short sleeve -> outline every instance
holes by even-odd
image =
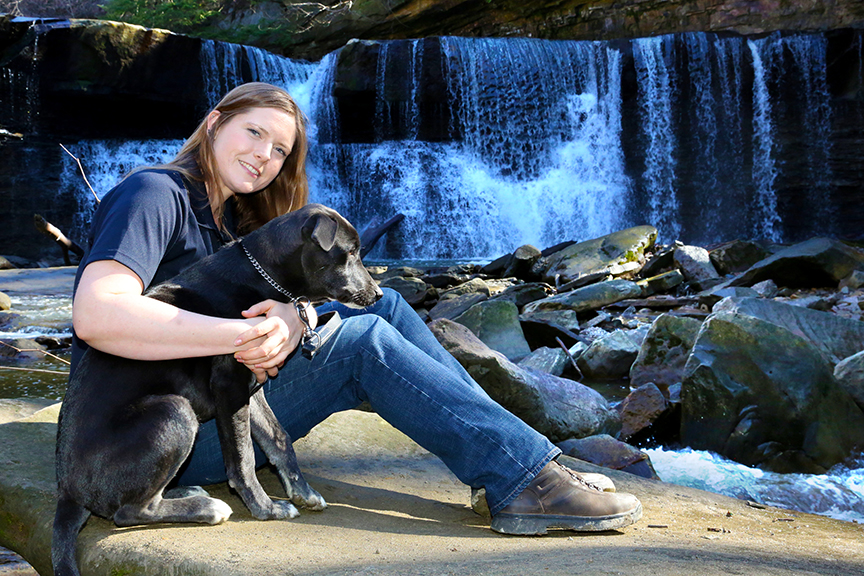
[[[103,198],[91,225],[90,248],[86,258],[87,263],[102,260],[114,260],[126,266],[139,276],[145,288],[176,274],[203,255],[201,236],[184,187],[168,173],[153,171],[139,171],[128,176]]]

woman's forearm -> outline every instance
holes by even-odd
[[[241,347],[236,344],[237,338],[262,321],[262,318],[238,319],[226,319],[207,316],[179,309],[169,304],[139,295],[123,294],[101,294],[95,297],[76,298],[73,310],[73,321],[77,336],[89,345],[105,352],[124,357],[142,360],[156,360],[228,354],[256,345],[254,341]]]

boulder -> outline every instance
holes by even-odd
[[[687,360],[702,323],[695,319],[667,314],[661,315],[652,323],[647,335],[630,370],[631,387],[637,388],[650,382],[654,384],[661,390],[667,390],[671,386],[682,381]]]
[[[848,288],[851,290],[855,290],[864,286],[864,270],[855,270],[840,282],[838,287],[841,289]]]
[[[460,315],[466,311],[472,306],[488,299],[486,294],[475,292],[440,300],[436,305],[429,310],[429,315],[432,320],[443,319],[441,318],[452,319]]]
[[[518,310],[514,303],[503,300],[490,300],[476,304],[453,320],[467,327],[483,342],[492,349],[502,353],[509,359],[515,362],[527,356],[531,351],[520,326]]]
[[[637,226],[605,236],[571,245],[549,256],[546,261],[547,266],[542,279],[554,285],[557,276],[560,285],[589,274],[607,271],[610,267],[631,262],[643,263],[645,250],[653,246],[657,236],[657,229],[652,226]]]
[[[864,323],[826,312],[768,299],[756,298],[726,298],[714,306],[714,312],[728,312],[758,318],[788,329],[795,334],[804,338],[823,352],[830,361],[834,364],[864,349]]]
[[[836,287],[840,281],[849,276],[854,270],[864,268],[864,251],[835,239],[825,238],[815,238],[784,249],[755,264],[742,275],[731,282],[733,286],[749,286],[767,279],[771,279],[780,286],[801,288],[816,287]]]
[[[768,279],[757,283],[752,286],[751,289],[756,292],[758,296],[766,298],[774,298],[778,293],[778,288],[776,284],[773,280]]]
[[[675,264],[681,271],[685,280],[689,282],[700,282],[720,277],[719,275],[711,262],[708,251],[706,249],[696,246],[685,246],[676,247],[673,257]]]
[[[626,280],[609,280],[539,300],[526,305],[524,309],[525,314],[543,310],[572,310],[578,313],[596,310],[610,304],[623,300],[640,296],[642,292],[641,288],[634,282]]]
[[[6,311],[10,310],[12,306],[12,302],[10,297],[6,294],[0,291],[0,311]]]
[[[717,286],[701,292],[697,296],[699,304],[709,310],[713,308],[715,304],[728,297],[745,298],[756,298],[760,296],[758,292],[752,288],[746,287],[730,287],[727,282]]]
[[[804,338],[772,323],[742,314],[719,312],[709,317],[700,331],[687,363],[681,393],[681,442],[691,448],[714,451],[749,466],[758,466],[778,472],[818,472],[839,463],[864,446],[864,413],[834,379],[832,366],[820,351]]]
[[[863,351],[845,359],[836,365],[834,375],[840,385],[853,399],[860,408],[864,411],[864,349]]]
[[[520,321],[524,335],[532,349],[540,347],[560,347],[559,340],[567,346],[571,346],[579,341],[579,324],[576,312],[569,310],[549,310],[520,314]]]
[[[454,287],[441,292],[440,295],[440,299],[444,300],[468,294],[473,294],[478,293],[490,297],[490,289],[486,282],[480,278],[473,278]]]
[[[589,378],[606,379],[614,379],[627,377],[630,372],[631,366],[638,356],[639,347],[626,330],[616,330],[603,337],[594,340],[576,362],[583,375]]]
[[[379,284],[383,288],[390,288],[396,291],[412,306],[419,306],[426,300],[429,292],[429,287],[421,278],[394,276],[383,281]]]
[[[659,292],[664,292],[668,291],[684,282],[684,275],[678,270],[673,270],[641,280],[637,280],[637,284],[642,288],[642,297],[650,296]]]
[[[641,431],[647,428],[667,410],[667,401],[663,393],[655,384],[650,382],[640,386],[631,392],[619,405],[619,411],[621,415],[622,427],[619,438],[625,441]]]
[[[514,303],[518,308],[522,309],[525,305],[549,296],[554,293],[554,289],[546,283],[536,282],[531,282],[509,286],[499,293],[493,296],[494,299],[508,300]]]
[[[647,478],[659,479],[647,455],[639,450],[606,434],[602,434],[580,439],[569,439],[558,444],[564,455],[596,464],[608,468],[619,470]]]
[[[725,243],[711,250],[709,254],[710,260],[717,272],[723,275],[745,271],[758,262],[768,257],[770,253],[763,247],[753,242],[740,240],[734,240]]]
[[[535,350],[518,362],[519,367],[541,371],[556,376],[562,376],[566,367],[570,362],[568,355],[562,348],[556,348],[542,347]]]
[[[523,245],[514,252],[508,264],[503,273],[504,277],[514,277],[526,280],[534,280],[534,275],[532,269],[534,265],[541,257],[541,251],[537,248],[531,245]]]
[[[588,387],[576,382],[518,366],[485,345],[465,327],[457,323],[445,320],[438,320],[429,325],[434,335],[493,399],[554,442],[569,438],[578,438],[600,433],[617,434],[620,428],[619,415],[600,394]]]

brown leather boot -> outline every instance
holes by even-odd
[[[558,462],[551,461],[514,500],[492,518],[491,528],[500,533],[520,535],[545,535],[548,528],[559,528],[580,531],[602,531],[618,529],[638,521],[642,514],[642,506],[638,499],[631,494],[606,492],[587,482]]]

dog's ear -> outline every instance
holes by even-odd
[[[314,242],[318,245],[325,251],[331,250],[334,244],[338,229],[338,225],[336,221],[325,214],[315,214],[307,219],[302,228],[303,236],[305,240]]]

